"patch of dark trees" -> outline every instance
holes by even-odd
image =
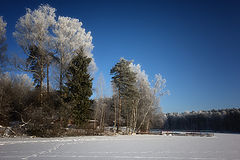
[[[204,131],[225,132],[229,132],[240,133],[240,108],[231,108],[229,109],[223,109],[215,110],[215,109],[208,111],[189,112],[179,113],[170,113],[166,114],[166,118],[164,126],[165,131],[166,130],[174,130],[201,131],[206,130]]]

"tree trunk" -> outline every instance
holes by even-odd
[[[121,111],[121,104],[120,91],[119,92],[119,104],[118,117],[117,130],[117,134],[119,131],[120,124],[121,122],[120,123]]]
[[[47,98],[49,95],[49,91],[50,93],[49,89],[50,91],[49,86],[49,58],[47,58]]]
[[[136,106],[135,109],[135,113],[134,126],[134,132],[136,132],[137,123],[138,115],[138,107],[139,101],[138,99],[135,105]]]
[[[130,123],[131,118],[129,118],[130,116],[129,117],[129,112],[127,107],[125,107],[126,109],[125,108],[126,114],[125,112],[126,116],[126,131],[128,135],[129,131],[129,130],[131,122]]]
[[[148,119],[147,122],[147,131],[149,134],[150,128],[150,119]]]
[[[116,131],[115,128],[116,130],[117,118],[117,108],[116,101],[116,97],[114,97],[114,111],[115,109],[114,118],[114,132],[116,132]]]
[[[105,108],[104,103],[102,97],[100,100],[100,105],[103,105],[101,107],[101,111],[100,124],[100,128],[103,132],[104,130],[104,120]]]
[[[137,112],[137,107],[135,105],[133,115],[133,133],[137,132],[136,131],[136,126]]]
[[[143,118],[143,119],[138,128],[137,131],[138,132],[141,127],[144,123],[147,116],[151,108],[152,104],[150,105],[149,105],[148,109]]]
[[[102,117],[102,130],[104,133],[104,129],[105,125],[104,126],[105,120],[105,108],[103,108]]]
[[[60,59],[60,75],[59,79],[60,77],[59,82],[60,95],[62,98],[62,94],[63,80],[63,59],[62,54],[61,52]]]
[[[42,91],[43,85],[43,71],[44,73],[43,68],[43,53],[40,58],[40,104],[42,108],[43,98],[43,89]]]

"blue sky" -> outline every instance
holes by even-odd
[[[106,93],[109,97],[111,93],[110,84],[111,77],[109,73],[114,64],[118,62],[119,58],[123,57],[130,60],[134,60],[134,64],[140,64],[149,76],[149,79],[153,79],[154,74],[161,73],[167,80],[167,89],[171,91],[171,96],[166,96],[161,99],[161,105],[164,112],[179,112],[197,110],[207,110],[215,108],[223,108],[240,106],[240,8],[240,2],[236,1],[206,0],[193,0],[189,1],[183,0],[144,1],[140,0],[118,1],[114,0],[110,1],[87,1],[70,0],[42,1],[24,0],[18,1],[6,0],[2,0],[1,5],[0,14],[8,24],[7,29],[7,41],[9,46],[8,53],[13,53],[22,54],[22,50],[17,45],[12,35],[17,19],[25,14],[25,8],[37,9],[38,5],[47,3],[51,6],[57,9],[56,15],[67,16],[80,19],[83,23],[83,27],[92,32],[94,48],[93,53],[98,69],[95,78],[102,72],[106,82]]]

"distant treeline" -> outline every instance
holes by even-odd
[[[170,113],[166,114],[166,119],[164,127],[164,129],[173,130],[208,130],[224,132],[240,132],[240,108],[233,108],[229,109],[223,109],[215,110],[215,109],[208,111],[200,111],[196,112],[192,111],[193,112],[175,113]]]

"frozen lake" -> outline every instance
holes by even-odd
[[[64,160],[68,159],[73,160],[81,159],[88,160],[125,159],[149,159],[172,160],[240,160],[240,135],[236,134],[215,134],[215,137],[193,137],[171,136],[149,135],[125,136],[114,136],[110,137],[106,136],[92,137],[78,137],[56,138],[15,138],[11,139],[5,138],[0,138],[0,160],[15,160],[19,159],[38,160],[45,160],[57,159]]]

